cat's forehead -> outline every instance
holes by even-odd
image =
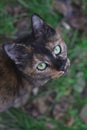
[[[37,64],[43,62],[50,64],[52,64],[52,63],[49,57],[45,55],[43,56],[39,54],[37,54],[33,56],[33,63]]]
[[[41,44],[45,46],[49,46],[50,48],[53,47],[54,43],[55,45],[59,44],[63,44],[64,42],[59,32],[54,33],[56,34],[50,36],[46,38],[44,37],[41,39],[39,39],[41,40],[36,42],[40,44]]]
[[[60,33],[58,32],[56,33],[54,33],[56,34],[50,37],[49,36],[47,40],[43,39],[39,42],[40,43],[38,44],[43,46],[44,49],[44,47],[49,49],[51,52],[55,46],[60,45],[61,47],[62,52],[66,50],[67,50],[66,44],[65,43],[60,35]]]
[[[43,61],[50,62],[51,60],[52,55],[50,50],[44,46],[39,46],[39,44],[37,48],[34,48],[33,55],[33,59],[36,61]]]
[[[55,30],[55,34],[50,36],[49,39],[49,41],[53,42],[59,40],[61,37],[59,32]]]

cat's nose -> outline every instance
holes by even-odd
[[[65,67],[66,65],[67,59],[63,59],[59,57],[57,60],[57,66],[56,66],[59,71],[65,71]]]
[[[68,58],[64,61],[63,62],[63,63],[60,69],[62,69],[60,70],[66,72],[67,70],[70,66],[70,60]]]
[[[65,67],[66,65],[67,59],[63,60],[62,59],[62,63],[60,69],[61,71],[65,71]]]

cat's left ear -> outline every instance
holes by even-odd
[[[46,37],[50,37],[52,35],[56,33],[56,32],[52,27],[45,23],[43,19],[36,14],[33,14],[31,19],[32,25],[33,33],[35,37],[36,38],[40,38],[44,36]]]
[[[8,56],[16,65],[20,66],[24,66],[26,64],[27,58],[28,54],[27,56],[27,51],[25,47],[22,45],[17,44],[13,43],[5,43],[3,46],[3,48],[5,52]]]

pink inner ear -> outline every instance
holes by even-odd
[[[40,29],[43,25],[44,22],[43,21],[39,16],[35,15],[33,15],[32,18],[33,29],[36,30]]]
[[[5,51],[8,51],[14,48],[15,44],[16,43],[7,43],[9,44],[5,44],[4,47]]]
[[[14,48],[15,44],[16,43],[9,43],[4,45],[4,49],[7,55],[8,54],[9,56],[9,52]]]
[[[10,43],[11,44],[7,43],[7,44],[4,44],[4,48],[3,46],[4,50],[10,59],[16,64],[21,64],[21,65],[25,63],[23,62],[27,60],[24,59],[26,59],[28,54],[27,53],[26,48],[25,50],[25,46],[13,43]]]
[[[13,60],[14,59],[15,59],[14,51],[13,51],[15,47],[15,43],[9,43],[4,45],[4,49],[6,53],[9,57],[10,58]]]

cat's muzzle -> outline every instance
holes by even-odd
[[[58,71],[62,71],[65,72],[68,68],[70,65],[70,60],[67,58],[63,59],[62,57],[58,57],[56,64],[56,68]]]
[[[65,60],[63,60],[62,66],[60,68],[61,71],[64,71],[64,74],[70,66],[70,60],[68,58]]]

